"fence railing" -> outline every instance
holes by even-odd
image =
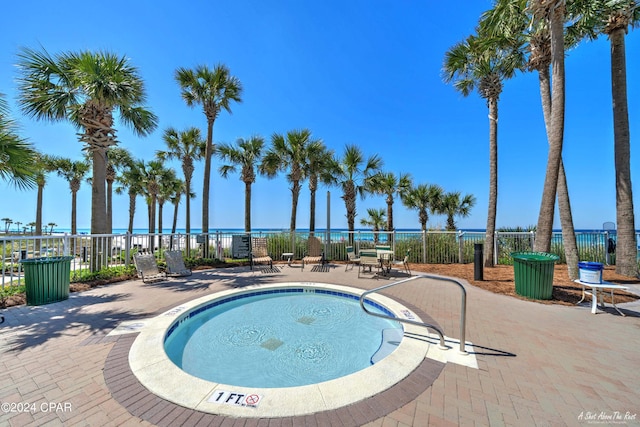
[[[132,263],[133,254],[137,252],[152,252],[162,261],[164,250],[181,250],[185,258],[201,258],[206,255],[210,258],[225,259],[237,257],[238,252],[234,246],[238,236],[266,237],[268,251],[273,259],[282,259],[282,253],[294,253],[294,259],[301,259],[305,254],[310,232],[271,231],[267,232],[239,233],[217,231],[206,234],[137,234],[20,236],[7,235],[0,238],[1,286],[20,284],[23,276],[21,260],[28,258],[58,256],[72,256],[71,266],[72,274],[78,276],[87,271],[95,271],[105,267],[127,266]],[[449,263],[469,263],[474,261],[474,245],[485,241],[485,232],[403,231],[386,232],[358,231],[321,231],[313,234],[324,243],[325,258],[330,261],[343,261],[347,259],[346,246],[353,246],[357,254],[361,249],[372,248],[378,244],[390,246],[399,260],[408,253],[410,263],[438,264]],[[576,232],[579,259],[615,265],[615,233],[604,232]],[[532,251],[535,238],[535,232],[496,232],[494,242],[494,264],[512,264],[511,252]],[[553,233],[551,252],[559,256],[561,263],[566,262],[561,233]],[[640,232],[635,238],[640,239]]]

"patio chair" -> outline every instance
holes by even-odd
[[[305,254],[302,259],[302,270],[304,270],[305,264],[316,263],[320,265],[324,265],[325,261],[322,242],[316,237],[310,237],[307,242],[307,250]]]
[[[348,266],[351,265],[353,270],[354,265],[358,264],[358,266],[360,262],[360,258],[355,255],[354,247],[352,246],[348,246],[346,247],[347,257],[347,262],[345,267],[345,271],[347,271]]]
[[[267,248],[267,238],[253,238],[251,248],[251,269],[253,270],[255,264],[269,264],[269,268],[273,268],[273,259],[269,256]]]
[[[189,276],[192,274],[192,270],[186,267],[184,263],[183,257],[181,251],[165,251],[164,255],[166,263],[166,275],[179,277],[184,276]]]
[[[358,277],[360,277],[360,273],[365,271],[368,266],[370,272],[374,266],[378,271],[382,268],[376,250],[361,250],[359,256],[360,260],[358,273]],[[376,274],[377,277],[377,271]]]
[[[404,272],[411,276],[411,272],[408,264],[410,252],[409,248],[406,252],[405,257],[401,260],[397,260],[393,261],[392,266],[399,268],[401,265],[404,270]]]
[[[155,257],[153,254],[139,253],[135,253],[134,256],[134,261],[138,274],[146,284],[148,282],[164,280],[167,276],[159,271],[157,262]]]

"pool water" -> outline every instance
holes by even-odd
[[[400,323],[367,315],[360,307],[357,299],[311,292],[279,293],[245,297],[213,307],[183,322],[165,341],[165,350],[169,358],[185,372],[208,381],[239,386],[265,388],[301,386],[330,380],[350,374],[371,366],[372,357],[380,349],[383,330],[392,328],[402,330]],[[367,308],[380,312],[376,307]]]

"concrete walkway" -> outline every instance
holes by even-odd
[[[98,426],[159,425],[282,426],[286,425],[385,426],[470,425],[487,426],[573,425],[606,424],[640,425],[640,303],[618,304],[625,318],[609,307],[593,316],[589,304],[573,307],[540,304],[486,292],[463,282],[467,292],[467,319],[466,340],[472,342],[479,369],[451,363],[415,374],[419,380],[404,381],[402,385],[388,390],[366,409],[355,404],[335,411],[298,418],[267,419],[222,417],[177,407],[154,396],[141,386],[128,368],[127,352],[136,334],[107,335],[122,322],[153,317],[181,303],[221,290],[282,282],[320,282],[370,289],[403,278],[358,278],[357,269],[345,272],[342,264],[301,271],[299,264],[289,267],[285,264],[272,271],[239,268],[202,271],[184,279],[144,285],[141,281],[122,282],[71,295],[70,300],[38,307],[20,306],[3,310],[6,321],[0,327],[0,425],[21,426],[64,425]],[[441,326],[447,336],[459,339],[460,289],[442,281],[419,279],[382,292],[419,312],[425,313]]]

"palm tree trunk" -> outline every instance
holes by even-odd
[[[489,150],[490,160],[490,178],[487,222],[484,249],[484,267],[494,267],[494,247],[498,186],[498,152],[497,148],[498,136],[498,99],[488,99],[489,111],[489,124],[490,136],[489,140],[490,144]]]
[[[251,232],[251,186],[252,186],[251,182],[245,182],[245,225],[244,225],[246,234]]]
[[[107,223],[106,226],[109,234],[113,233],[112,232],[112,216],[113,208],[112,204],[113,194],[112,188],[113,184],[113,180],[107,180],[106,201],[106,219]]]
[[[77,233],[77,223],[76,221],[77,217],[76,213],[77,199],[77,193],[76,191],[72,191],[71,210],[71,235],[76,235]]]
[[[202,233],[208,235],[209,231],[209,200],[210,190],[211,166],[213,151],[213,132],[214,120],[208,118],[207,129],[207,139],[205,153],[204,180],[203,183],[202,208]],[[203,244],[203,258],[208,258],[209,250],[208,243]]]
[[[551,242],[559,168],[562,155],[562,151],[564,127],[565,96],[564,45],[563,32],[564,8],[560,3],[551,11],[550,24],[552,59],[552,106],[549,137],[549,152],[541,205],[538,220],[536,238],[534,244],[534,251],[549,252],[551,248]]]
[[[315,227],[316,205],[316,190],[315,188],[310,190],[310,215],[309,232],[310,236],[313,236],[315,231]]]
[[[163,233],[163,207],[164,203],[158,203],[158,233],[161,234]],[[161,241],[161,236],[160,239]]]
[[[129,194],[129,218],[128,231],[131,235],[133,232],[133,225],[136,206],[136,194],[131,192]]]
[[[108,234],[107,228],[106,191],[106,148],[93,148],[93,155],[92,199],[91,212],[91,234]],[[103,262],[103,248],[99,243],[98,239],[92,239],[92,246],[90,268],[93,272],[98,271],[102,268]]]
[[[190,202],[191,196],[190,198],[191,190],[191,179],[190,175],[188,178],[185,174],[186,201],[185,199],[186,213],[185,226],[186,230],[186,234],[189,235],[191,231],[190,220]]]
[[[614,127],[614,149],[616,181],[616,216],[617,222],[616,273],[630,277],[636,277],[638,273],[637,254],[634,217],[630,163],[630,140],[627,95],[625,46],[625,29],[617,29],[609,35],[611,46],[611,69]]]
[[[557,188],[557,197],[560,220],[561,220],[562,235],[569,278],[574,280],[579,278],[579,271],[578,267],[579,257],[576,235],[572,217],[572,213],[565,171],[562,159],[560,160],[559,172]],[[542,68],[538,70],[539,72],[539,81],[541,96],[543,113],[548,140],[550,140],[550,121],[552,105],[551,100],[550,77],[548,68]]]
[[[296,226],[297,206],[299,197],[300,189],[300,185],[298,181],[292,183],[291,194],[292,192],[292,208],[291,213],[290,230],[292,233],[296,231]]]

